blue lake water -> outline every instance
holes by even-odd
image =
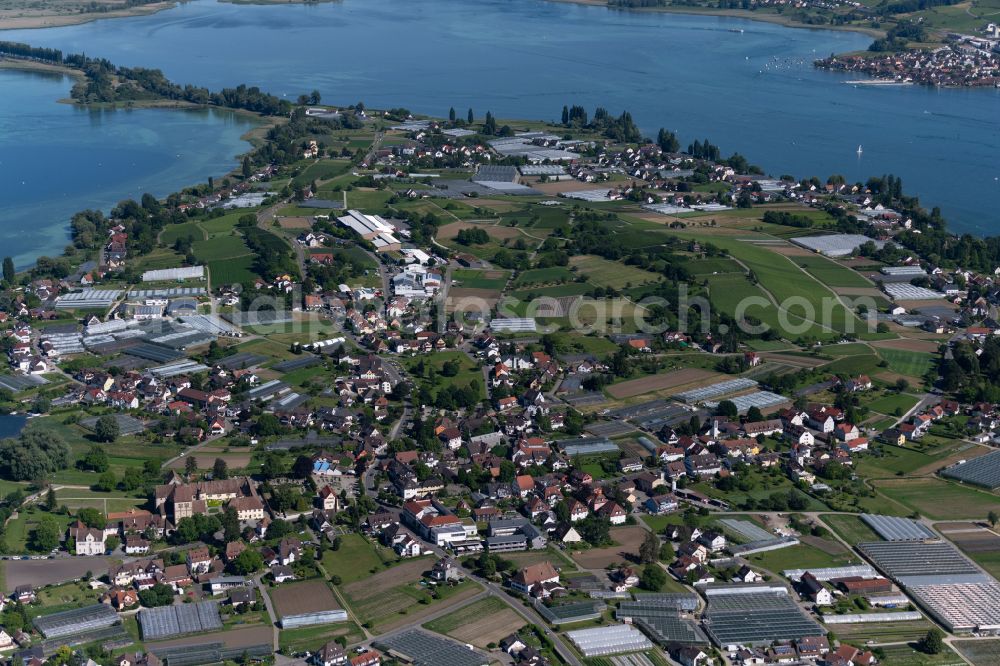
[[[405,106],[416,112],[443,115],[453,105],[461,116],[470,105],[481,118],[488,109],[501,117],[557,119],[564,104],[603,105],[615,114],[627,108],[651,136],[661,126],[677,131],[683,143],[707,137],[727,155],[737,150],[772,173],[824,177],[838,172],[853,181],[889,172],[902,176],[906,190],[943,209],[954,230],[1000,235],[994,204],[1000,192],[1000,91],[853,86],[844,75],[814,70],[813,58],[866,47],[871,37],[848,32],[794,29],[732,18],[621,12],[599,7],[530,0],[358,0],[318,5],[247,6],[196,0],[157,15],[98,21],[77,26],[0,32],[2,38],[106,57],[119,64],[159,67],[173,80],[216,88],[247,83],[290,98],[317,88],[329,104],[351,104],[360,100],[373,107]],[[64,114],[41,109],[38,134],[98,157],[133,133],[161,126],[169,115],[137,115],[113,142],[94,140],[81,127],[120,128],[118,119],[67,125],[54,122]],[[185,159],[226,158],[226,149],[201,135],[198,151],[185,152]],[[16,108],[0,95],[0,127],[11,126]],[[48,164],[52,179],[70,179],[75,173],[57,162]],[[134,193],[137,184],[123,172],[120,197]],[[144,183],[157,184],[154,171],[142,173]],[[178,171],[208,175],[205,165]]]
[[[74,212],[88,207],[107,210],[119,201],[149,191],[161,197],[181,188],[227,172],[234,166],[234,158],[250,146],[239,138],[255,125],[249,117],[216,110],[88,110],[55,101],[67,97],[73,81],[63,76],[0,69],[0,255],[12,255],[20,268],[30,264],[40,254],[59,254],[68,242],[68,220]]]

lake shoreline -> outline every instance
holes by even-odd
[[[159,99],[124,102],[84,104],[70,97],[55,99],[56,103],[91,109],[124,110],[154,109],[195,110],[203,109],[224,111],[253,119],[257,122],[257,126],[241,135],[241,139],[252,145],[260,139],[260,134],[279,124],[280,119],[263,115],[254,111],[204,104],[199,104],[177,100]],[[40,73],[62,74],[80,81],[86,80],[86,76],[81,70],[67,66],[0,56],[0,69]]]
[[[63,27],[83,24],[103,19],[127,18],[154,14],[177,6],[179,2],[172,0],[118,10],[103,12],[92,12],[73,14],[45,14],[34,16],[0,18],[0,30],[41,29]]]
[[[83,104],[69,97],[52,98],[53,103],[77,107],[81,109],[114,111],[149,110],[174,110],[183,111],[212,110],[233,114],[253,121],[253,125],[239,136],[244,145],[243,150],[234,156],[229,166],[210,175],[218,180],[239,176],[241,162],[243,157],[257,149],[265,142],[266,134],[274,127],[286,121],[283,117],[266,116],[250,110],[224,107],[207,104],[198,104],[177,100],[144,100],[129,102]],[[86,81],[86,75],[80,70],[69,66],[52,64],[36,61],[0,56],[0,70],[46,75],[59,75],[69,77],[77,81]],[[33,269],[39,256],[63,256],[59,254],[48,254],[42,250],[28,263],[19,263],[17,270],[19,274]],[[69,219],[64,224],[67,234],[69,230]],[[191,182],[182,187],[189,187],[198,183]]]
[[[25,60],[4,56],[0,56],[0,69],[16,70],[29,72],[59,74],[71,77],[81,82],[87,78],[82,71],[69,66],[52,64],[29,60]],[[64,100],[56,100],[61,102]]]
[[[605,8],[611,10],[640,14],[677,14],[699,16],[714,16],[728,18],[736,18],[779,25],[790,28],[852,32],[867,35],[877,39],[886,36],[884,31],[859,26],[835,25],[820,25],[803,23],[780,15],[764,14],[747,10],[707,8],[674,6],[639,8],[615,7],[608,5],[605,0],[547,0],[545,1]]]

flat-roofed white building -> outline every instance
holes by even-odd
[[[394,236],[395,228],[383,218],[377,215],[368,215],[356,210],[348,210],[346,215],[338,217],[338,222],[350,229],[366,240],[372,242],[378,251],[391,251],[400,249],[400,241]]]

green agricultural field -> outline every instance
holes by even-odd
[[[941,653],[934,655],[930,655],[919,650],[916,642],[903,645],[886,645],[881,648],[885,654],[881,662],[889,666],[959,666],[964,663],[961,658],[946,645]],[[858,640],[857,645],[864,648],[863,641]]]
[[[252,283],[258,277],[253,271],[253,258],[250,254],[234,258],[209,262],[208,267],[213,288],[220,285]]]
[[[834,630],[841,641],[856,645],[863,648],[865,643],[870,640],[879,643],[903,643],[919,641],[933,625],[928,620],[915,621],[850,624],[831,625],[830,628]],[[897,663],[894,661],[888,661],[889,665]]]
[[[133,265],[134,269],[138,272],[170,268],[174,268],[183,264],[185,257],[172,249],[172,247],[156,247],[151,252],[136,259]]]
[[[843,514],[820,515],[823,522],[838,535],[847,542],[851,544],[856,544],[869,541],[877,541],[881,540],[877,533],[861,520],[860,516]]]
[[[279,646],[283,653],[288,654],[305,651],[316,651],[329,642],[343,636],[350,644],[364,639],[364,634],[360,628],[352,622],[346,622],[329,625],[322,625],[293,629],[281,630],[279,636]]]
[[[608,339],[597,335],[582,335],[572,332],[568,333],[560,332],[551,334],[557,349],[561,353],[565,352],[574,353],[585,353],[592,354],[598,357],[604,357],[615,352],[619,347]]]
[[[164,245],[173,245],[178,239],[191,237],[196,240],[205,239],[207,236],[197,221],[192,221],[179,224],[172,224],[165,227],[160,235],[160,243]]]
[[[848,356],[869,355],[873,352],[872,348],[865,344],[861,343],[844,343],[846,344],[825,345],[819,350],[822,355],[838,358]]]
[[[951,644],[970,662],[975,666],[1000,666],[1000,640],[957,640]]]
[[[368,213],[385,209],[387,202],[393,195],[392,191],[384,190],[354,189],[346,193],[348,208],[361,210]]]
[[[191,248],[199,262],[208,263],[250,255],[250,250],[246,245],[241,235],[218,235],[206,241],[196,241]]]
[[[830,287],[840,287],[849,288],[856,287],[861,288],[874,286],[871,282],[855,271],[827,258],[817,254],[817,255],[789,257],[795,264],[803,268],[820,282]]]
[[[881,494],[923,515],[937,520],[984,519],[990,511],[1000,512],[1000,497],[990,492],[932,477],[930,478],[896,479],[878,480],[871,482]]]
[[[898,411],[903,414],[916,405],[919,400],[917,397],[904,393],[897,394],[888,394],[873,401],[866,406],[873,411],[888,415],[894,415]]]
[[[505,286],[510,276],[510,272],[503,270],[491,270],[455,269],[452,275],[454,286],[466,288],[498,290],[502,290]]]
[[[838,554],[834,555],[818,548],[804,543],[777,550],[751,555],[747,559],[753,564],[758,564],[762,567],[771,571],[778,572],[789,569],[808,568],[817,568],[843,566],[860,560],[855,557],[840,544],[832,541],[827,541],[831,546],[830,550],[837,550]]]
[[[995,578],[1000,577],[1000,551],[964,551],[966,555],[973,560]]]
[[[293,187],[309,185],[314,181],[326,181],[342,175],[350,169],[351,165],[350,161],[338,160],[322,160],[308,166],[300,173],[292,179],[291,184]]]
[[[878,365],[880,361],[879,357],[873,354],[868,355],[848,356],[843,357],[827,365],[823,369],[831,374],[842,374],[853,375],[874,373],[879,369]]]
[[[693,258],[683,262],[682,266],[688,270],[692,275],[699,276],[727,273],[743,273],[743,269],[734,260],[722,257],[708,257],[710,258],[698,259]]]
[[[662,279],[659,275],[633,266],[629,266],[617,261],[610,261],[597,256],[588,255],[571,257],[571,265],[577,268],[580,273],[586,275],[588,283],[593,286],[604,287],[610,287],[618,289],[624,288],[628,285],[637,285],[656,282]]]
[[[582,295],[591,291],[594,285],[583,283],[572,282],[570,283],[549,287],[529,288],[520,289],[511,293],[510,295],[521,300],[531,300],[532,298],[544,296],[555,298],[566,296]]]
[[[241,218],[247,215],[255,216],[257,211],[256,207],[251,209],[241,209],[227,213],[218,217],[204,219],[199,221],[199,226],[205,231],[209,238],[220,235],[227,234],[235,229],[237,224]]]
[[[553,267],[527,270],[520,273],[513,283],[515,287],[522,287],[540,284],[547,284],[573,280],[575,275],[565,267],[557,266]]]
[[[709,296],[713,306],[732,317],[737,318],[737,308],[743,305],[740,315],[746,318],[755,318],[775,331],[784,332],[785,328],[780,320],[778,311],[769,301],[760,287],[751,283],[745,275],[731,273],[708,276]],[[834,332],[825,331],[817,325],[809,324],[805,334],[823,338],[834,337]],[[797,329],[803,321],[797,314],[789,312],[786,316],[786,322]]]
[[[630,662],[622,662],[619,658],[613,657],[594,657],[585,659],[583,663],[587,666],[618,666],[622,663],[632,663]],[[654,666],[667,666],[671,663],[658,650],[653,650],[641,653],[634,653],[638,657],[645,657]]]
[[[879,348],[879,355],[888,363],[891,370],[898,373],[912,377],[922,377],[932,368],[933,358],[929,353],[887,348]]]
[[[565,225],[568,221],[569,211],[562,207],[550,207],[534,205],[526,209],[504,214],[501,219],[502,224],[513,222],[515,226],[524,228],[547,229],[556,229]],[[533,235],[541,235],[537,233]]]
[[[423,625],[424,628],[442,634],[447,634],[470,622],[470,618],[477,618],[494,614],[507,609],[507,604],[498,597],[488,597],[462,607],[442,617],[436,619]]]
[[[863,325],[852,313],[848,312],[829,289],[801,269],[789,258],[772,251],[766,247],[753,244],[737,238],[700,233],[680,232],[681,237],[690,237],[722,247],[749,267],[757,277],[762,288],[770,292],[778,303],[788,303],[789,310],[800,315],[805,314],[801,303],[807,303],[812,312],[807,318],[811,321],[820,321],[827,326],[840,331],[846,330],[849,326],[860,331]]]

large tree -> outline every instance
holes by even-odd
[[[646,590],[656,592],[660,591],[666,583],[667,577],[666,573],[663,568],[654,563],[645,566],[640,577],[640,586]]]
[[[60,534],[61,531],[57,522],[51,515],[43,515],[39,520],[35,527],[30,533],[28,546],[33,550],[39,552],[45,552],[50,551],[59,546]]]
[[[70,448],[57,433],[36,428],[28,428],[16,439],[8,439],[0,441],[0,477],[16,481],[32,481],[44,479],[49,474],[65,469],[69,462]]]
[[[78,467],[91,471],[103,473],[109,469],[110,464],[106,451],[101,447],[96,445],[91,447],[84,456],[78,463]]]
[[[13,260],[9,255],[3,258],[3,279],[8,285],[12,285],[16,279],[16,273]]]
[[[944,648],[944,633],[938,627],[932,627],[920,641],[920,649],[927,654],[935,655],[941,653]]]
[[[120,436],[120,427],[117,419],[112,415],[104,415],[98,418],[95,427],[95,435],[98,440],[104,442],[114,442]]]
[[[229,570],[236,575],[246,576],[258,572],[263,568],[264,564],[263,558],[259,552],[255,550],[248,549],[239,554],[234,560],[229,563]]]
[[[643,542],[640,546],[639,551],[639,558],[641,563],[646,564],[657,561],[660,548],[660,541],[654,532],[646,532]]]
[[[98,509],[90,507],[86,507],[79,510],[77,516],[78,520],[83,523],[88,527],[104,529],[107,521],[106,521],[105,517]]]
[[[173,588],[163,583],[157,583],[151,587],[139,592],[139,599],[142,605],[148,607],[166,606],[172,604],[174,600],[174,593]]]

